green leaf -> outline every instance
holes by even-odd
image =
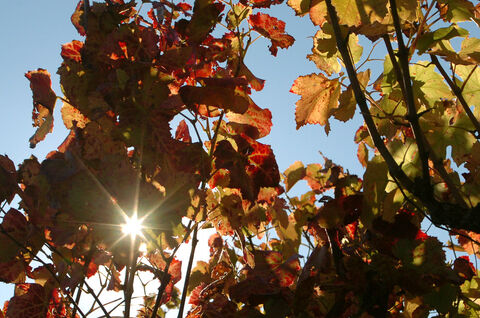
[[[334,115],[335,118],[344,122],[348,121],[350,119],[354,116],[356,108],[357,103],[351,85],[349,85],[346,90],[342,92],[339,98],[339,107],[335,110]],[[367,85],[370,77],[370,69],[358,73],[357,76],[361,85],[364,90]]]
[[[438,29],[433,32],[427,32],[419,37],[417,44],[417,48],[419,51],[419,53],[424,53],[428,49],[438,42],[441,41],[449,40],[455,37],[464,37],[468,36],[469,32],[465,29],[462,28],[455,25],[450,25],[450,26]]]
[[[397,163],[407,175],[412,179],[421,175],[421,170],[419,157],[418,152],[418,148],[415,141],[411,139],[408,139],[404,142],[396,139],[391,142],[387,146],[390,152]]]
[[[289,168],[283,173],[286,177],[285,184],[286,190],[287,192],[300,180],[304,178],[306,174],[306,170],[302,162],[298,161],[297,161],[290,165]]]
[[[460,87],[463,87],[462,94],[468,104],[471,106],[473,105],[476,108],[480,107],[480,68],[472,65],[458,65],[455,69],[456,74],[464,81],[456,84]]]
[[[436,287],[434,291],[424,295],[425,302],[442,314],[445,314],[451,310],[454,304],[452,303],[456,300],[458,292],[458,287],[450,284],[445,284],[440,287]]]
[[[396,0],[398,10],[398,14],[399,16],[402,20],[406,20],[412,22],[417,20],[418,8],[420,4],[420,2],[416,0]]]
[[[450,22],[454,23],[468,21],[472,18],[474,18],[474,11],[475,9],[471,1],[467,0],[438,0],[440,5],[447,6],[441,11],[446,11],[445,18]]]
[[[371,223],[381,212],[381,207],[385,194],[385,188],[388,182],[387,178],[388,168],[386,164],[380,156],[376,155],[368,162],[366,170],[363,177],[364,181],[363,185],[364,195],[364,207],[362,210],[361,219],[362,223],[368,227]]]
[[[435,66],[427,62],[418,62],[414,65],[410,66],[410,72],[412,79],[412,84],[415,96],[416,97],[421,99],[426,108],[434,107],[435,103],[443,99],[449,99],[454,97],[451,91],[444,81],[442,76],[435,71]]]
[[[226,17],[228,25],[228,27],[232,30],[239,26],[243,20],[245,20],[251,14],[252,10],[252,8],[246,6],[241,3],[240,3],[233,5],[231,10],[227,13],[227,17]]]
[[[349,26],[358,26],[362,24],[367,25],[371,24],[377,21],[381,21],[387,14],[387,0],[339,0],[332,0],[332,3],[336,10],[340,23]]]

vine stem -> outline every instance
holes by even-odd
[[[429,156],[422,131],[419,124],[418,116],[415,105],[414,96],[409,68],[409,51],[405,45],[404,41],[396,4],[396,0],[389,0],[391,12],[397,37],[398,45],[398,53],[401,71],[400,73],[401,77],[396,79],[404,85],[404,96],[407,107],[407,118],[410,123],[411,128],[414,134],[419,154],[422,167],[422,176],[424,187],[423,191],[425,191],[428,196],[433,196],[433,191],[430,183],[429,168],[428,164]],[[391,56],[393,64],[395,58]]]
[[[462,90],[456,85],[448,75],[438,59],[434,54],[430,54],[431,61],[433,62],[449,86],[458,99],[467,115],[474,126],[475,126],[476,132],[474,135],[478,140],[480,137],[480,124],[467,103],[462,94]]]
[[[398,179],[408,188],[412,189],[414,188],[414,184],[406,175],[396,162],[386,147],[377,129],[367,104],[366,99],[358,79],[356,73],[349,55],[347,46],[342,37],[337,15],[335,9],[332,4],[331,0],[326,0],[327,9],[331,20],[338,48],[342,56],[352,88],[354,92],[355,98],[360,109],[370,135],[376,147],[381,155],[384,159],[391,173]]]
[[[448,186],[449,189],[454,197],[456,202],[464,207],[468,207],[467,206],[461,195],[446,171],[443,165],[443,161],[438,158],[437,157],[428,142],[424,139],[424,135],[420,132],[415,135],[417,141],[420,137],[423,141],[423,146],[433,163],[435,168]],[[403,73],[399,66],[397,61],[388,35],[384,35],[383,38],[386,47],[396,76],[403,95],[406,101],[408,94],[407,83]],[[427,193],[433,197],[433,193],[431,191]],[[428,189],[431,189],[429,180],[428,182]],[[413,110],[416,112],[414,105],[413,106]],[[428,165],[428,158],[425,159]],[[422,169],[429,169],[423,166]],[[416,113],[414,117],[417,118]],[[424,176],[424,178],[430,178],[425,176]],[[414,127],[411,124],[410,127]],[[418,125],[418,119],[417,122]]]
[[[4,229],[2,224],[0,224],[0,233],[4,234],[5,235],[15,244],[22,249],[28,253],[32,252],[17,240]],[[57,282],[59,286],[61,286],[61,282],[53,270],[48,265],[50,264],[45,263],[41,258],[36,255],[35,254],[34,259],[41,263],[47,270],[55,281]],[[82,317],[86,317],[86,316],[81,309],[78,304],[69,293],[66,293],[67,299],[68,297],[70,301],[74,307],[80,314]]]
[[[136,244],[136,237],[131,236],[130,255],[130,260],[129,258],[130,263],[125,273],[125,288],[124,293],[125,303],[124,318],[129,318],[130,315],[131,301],[133,293],[133,286],[136,269],[136,254],[135,250]]]
[[[195,224],[193,233],[192,242],[191,252],[190,253],[189,260],[185,277],[184,285],[179,309],[178,318],[182,318],[186,300],[187,293],[186,292],[188,288],[190,275],[192,268],[194,257],[195,252],[198,241],[198,224]]]

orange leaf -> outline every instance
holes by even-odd
[[[77,62],[81,62],[81,50],[83,47],[84,43],[80,41],[76,40],[72,40],[74,41],[62,45],[61,54],[61,56],[65,59],[69,59],[73,60]]]
[[[313,124],[328,125],[328,119],[332,114],[334,110],[338,107],[338,101],[340,94],[340,87],[338,79],[330,80],[322,74],[311,74],[307,76],[302,76],[296,79],[290,91],[295,94],[301,95],[301,99],[296,104],[296,109],[295,118],[296,116],[297,129],[306,124]]]

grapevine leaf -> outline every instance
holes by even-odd
[[[301,99],[296,104],[296,110],[295,117],[297,125],[297,129],[306,124],[313,124],[328,125],[328,118],[332,115],[333,110],[337,108],[340,91],[340,87],[338,79],[331,80],[320,74],[311,74],[307,76],[302,76],[296,79],[290,91],[295,94],[302,95]]]
[[[359,1],[349,0],[333,0],[332,3],[336,10],[339,18],[339,23],[352,27],[362,24],[370,24],[376,21],[382,20],[387,15],[387,1],[385,0],[380,1],[370,0],[363,0]]]
[[[310,8],[311,0],[288,0],[287,4],[294,10],[296,15],[299,16],[303,16],[309,12]]]
[[[89,121],[89,119],[84,116],[80,111],[71,105],[66,102],[64,102],[61,109],[62,118],[65,126],[68,130],[74,128],[72,127],[85,128],[85,126]]]
[[[33,93],[33,98],[34,110],[39,111],[40,106],[47,109],[49,113],[52,113],[55,105],[56,99],[56,95],[51,88],[50,72],[40,68],[35,71],[30,71],[24,75],[30,82],[30,87]],[[39,126],[37,122],[35,126]],[[34,118],[35,120],[35,113]]]
[[[457,298],[458,291],[458,287],[450,284],[444,284],[443,286],[435,288],[435,290],[423,296],[426,303],[437,310],[441,314],[446,314],[450,310],[452,302],[454,302]]]
[[[427,49],[432,47],[436,42],[449,40],[455,37],[465,37],[469,35],[468,31],[460,27],[453,25],[446,27],[437,29],[433,32],[427,32],[420,37],[417,42],[417,49],[419,50],[419,54],[425,52]]]
[[[27,221],[25,217],[22,213],[15,209],[11,208],[5,215],[1,224],[0,229],[0,237],[3,243],[0,248],[0,261],[10,261],[21,251],[21,247],[17,244],[25,244],[27,237],[28,239],[27,225]]]
[[[15,296],[10,299],[6,315],[7,317],[30,318],[44,318],[46,315],[48,307],[48,299],[44,287],[38,284],[28,284],[17,284],[15,288]]]
[[[176,131],[175,135],[175,139],[180,140],[187,143],[191,143],[191,139],[188,127],[184,119],[179,124]]]
[[[252,8],[246,6],[241,3],[240,3],[233,5],[231,10],[227,13],[227,17],[228,27],[232,30],[233,30],[240,25],[242,21],[246,19],[251,14],[252,10]]]
[[[418,8],[420,3],[416,0],[403,0],[401,1],[397,1],[398,5],[398,14],[401,19],[412,22],[417,20],[417,16]]]
[[[460,87],[464,85],[464,90],[463,88],[462,94],[466,101],[470,105],[474,105],[476,109],[480,109],[480,70],[476,66],[470,66],[458,65],[455,70],[458,75],[459,75],[464,82],[468,79],[467,83],[456,84],[460,86]]]
[[[468,21],[476,16],[474,14],[475,10],[474,6],[471,1],[467,0],[439,0],[439,5],[443,7],[441,12],[446,12],[442,16],[445,20],[454,23]]]
[[[364,190],[364,207],[362,211],[361,218],[362,223],[368,226],[372,223],[373,219],[379,215],[381,211],[380,207],[383,202],[383,199],[385,195],[385,188],[388,182],[387,177],[388,168],[385,162],[379,156],[375,156],[368,162],[364,176],[363,188]]]
[[[74,26],[77,30],[80,35],[85,36],[86,32],[83,23],[84,25],[85,20],[84,19],[84,5],[83,0],[80,0],[77,5],[74,12],[71,17],[71,21]]]
[[[339,120],[345,122],[354,117],[356,106],[356,102],[353,91],[353,90],[350,84],[346,90],[342,92],[339,98],[339,105],[337,109],[334,113],[334,117]],[[364,88],[367,86],[370,76],[370,70],[368,70],[363,72],[359,72],[357,76],[362,87]]]
[[[17,184],[17,174],[16,170],[15,165],[8,156],[0,155],[0,202],[4,202],[2,201],[5,200],[9,203],[12,201],[15,195]]]
[[[36,71],[31,71],[25,74],[25,75],[30,82],[30,86],[33,93],[33,108],[32,117],[34,121],[34,126],[39,128],[30,139],[30,147],[35,148],[36,144],[44,139],[46,135],[52,131],[53,127],[53,111],[56,100],[56,96],[51,87],[50,73],[43,69],[39,69]]]
[[[325,0],[311,0],[311,3],[309,12],[310,18],[311,20],[314,25],[322,27],[323,25],[327,20],[327,9],[326,5]]]
[[[211,0],[195,0],[194,8],[192,17],[188,24],[186,28],[186,34],[190,43],[201,43],[207,36],[212,30],[217,23],[221,18],[221,14],[225,6],[221,3],[215,3]]]
[[[72,42],[62,45],[61,54],[61,56],[65,59],[70,59],[76,62],[81,62],[82,58],[81,53],[82,47],[83,49],[83,42],[76,40],[72,41]]]
[[[306,170],[302,162],[298,161],[296,161],[296,162],[289,166],[289,167],[286,171],[285,169],[284,175],[286,176],[285,185],[286,191],[288,192],[298,181],[303,179],[306,175]]]
[[[203,105],[207,107],[212,106],[242,114],[248,109],[250,102],[246,93],[239,88],[232,88],[213,85],[202,87],[188,86],[184,86],[180,88],[180,95],[184,103],[189,107],[194,108]]]
[[[253,128],[254,131],[251,133],[247,133],[248,129],[243,129],[247,135],[255,139],[261,138],[267,136],[270,132],[272,125],[272,117],[271,112],[267,109],[262,109],[258,106],[250,99],[250,103],[248,108],[245,113],[241,114],[236,113],[232,112],[228,112],[226,115],[230,122],[230,124],[235,124],[239,129],[238,125],[246,125]],[[238,132],[240,130],[233,128]]]
[[[283,0],[241,0],[240,2],[244,5],[249,5],[253,7],[254,8],[268,8],[272,5],[277,4],[279,4],[283,2]]]
[[[362,143],[359,143],[357,154],[357,157],[362,166],[365,167],[367,166],[368,158],[368,150],[365,144],[365,142],[360,142]]]
[[[435,72],[435,66],[425,62],[417,62],[416,64],[410,67],[410,72],[413,81],[412,86],[417,97],[421,99],[427,108],[434,106],[436,102],[442,99],[448,99],[453,97],[452,92],[445,83],[442,76]]]
[[[285,33],[285,22],[282,21],[263,13],[258,12],[258,13],[249,17],[249,23],[253,29],[265,37],[271,39],[271,45],[269,49],[272,55],[276,56],[278,49],[278,47],[283,48],[287,48],[294,43],[294,38],[291,36]]]

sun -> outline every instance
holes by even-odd
[[[130,217],[125,217],[125,224],[122,224],[121,226],[122,232],[126,235],[130,235],[133,239],[137,236],[143,236],[142,233],[143,226],[142,223],[143,219],[139,219],[138,220],[136,212]]]

